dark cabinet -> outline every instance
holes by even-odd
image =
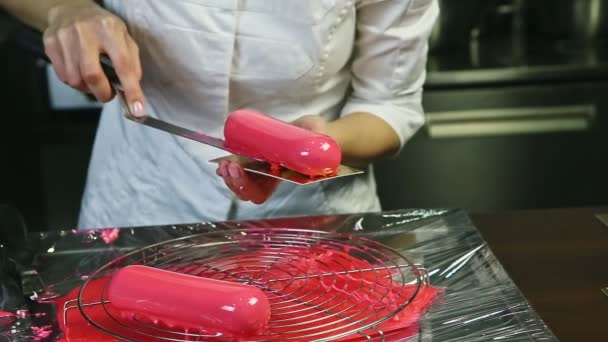
[[[427,125],[407,145],[397,159],[384,161],[376,165],[379,191],[384,208],[389,209],[408,207],[457,207],[476,212],[509,209],[598,205],[608,203],[608,82],[565,82],[540,85],[501,86],[478,88],[431,90],[426,92],[424,101],[428,117]]]
[[[55,111],[50,107],[45,66],[10,41],[0,43],[0,72],[3,81],[0,85],[0,98],[2,121],[0,125],[0,207],[10,206],[22,214],[29,228],[34,231],[52,228],[73,228],[76,222],[88,164],[98,118],[98,110]]]

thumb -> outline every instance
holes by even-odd
[[[326,129],[326,123],[324,119],[318,115],[306,115],[299,118],[292,122],[293,125],[303,128],[316,133],[324,134]]]
[[[123,87],[128,105],[131,112],[135,117],[142,117],[146,115],[145,105],[143,92],[139,83],[134,79],[129,79],[127,82],[123,82]]]

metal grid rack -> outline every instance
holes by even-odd
[[[125,320],[106,298],[106,287],[91,286],[95,282],[109,280],[113,273],[124,266],[139,264],[192,275],[253,285],[265,291],[271,303],[271,318],[267,328],[262,334],[248,339],[252,341],[385,341],[385,333],[377,326],[400,312],[410,304],[422,287],[429,285],[428,275],[425,269],[410,262],[395,250],[374,241],[350,235],[298,229],[248,229],[211,232],[177,239],[149,246],[123,256],[99,269],[88,278],[81,288],[78,298],[65,302],[63,316],[65,327],[69,326],[68,312],[76,308],[89,323],[111,336],[127,341],[224,341],[231,340],[217,331],[196,331],[165,327],[161,324],[143,319]],[[407,285],[414,290],[406,294],[393,291],[395,287]]]

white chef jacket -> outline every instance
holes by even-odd
[[[437,0],[105,0],[105,6],[125,20],[132,36],[139,45],[144,77],[142,83],[149,115],[221,138],[227,114],[238,109],[251,108],[288,122],[308,114],[320,114],[329,121],[356,112],[370,112],[386,121],[397,132],[402,146],[424,122],[421,98],[426,66],[427,40],[439,11]],[[227,154],[223,151],[126,120],[116,100],[103,108],[90,164],[79,222],[79,228],[122,227],[304,215],[380,211],[372,167],[364,175],[303,186],[281,183],[271,198],[261,205],[237,201],[215,172],[216,166],[208,161]]]

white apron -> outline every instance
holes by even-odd
[[[355,0],[106,0],[105,6],[125,20],[133,37],[140,46],[144,78],[142,86],[147,100],[147,113],[158,118],[221,138],[225,119],[230,112],[242,108],[251,108],[287,121],[309,114],[321,114],[330,121],[341,115],[351,82],[349,63],[353,53],[356,23]],[[378,211],[380,207],[371,167],[363,176],[299,187],[284,182],[266,203],[259,205],[238,201],[215,173],[216,165],[207,161],[227,153],[123,119],[118,103],[114,101],[104,107],[95,142],[80,214],[79,228],[141,226],[301,215]],[[413,99],[415,115],[405,125],[415,131],[421,112],[418,99]]]

